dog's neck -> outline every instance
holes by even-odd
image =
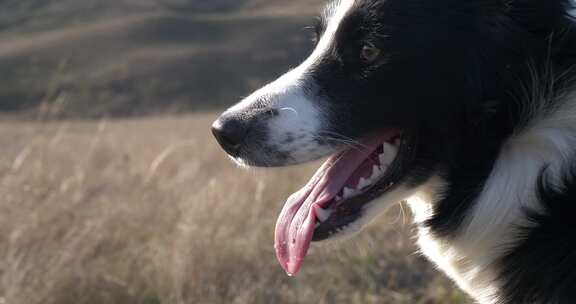
[[[458,232],[449,238],[436,235],[424,224],[434,216],[434,203],[441,199],[442,192],[450,186],[439,177],[434,177],[424,186],[420,192],[408,201],[413,211],[419,230],[419,245],[423,253],[436,264],[462,288],[482,303],[495,303],[499,289],[497,261],[519,242],[519,228],[529,226],[525,210],[540,211],[537,189],[538,180],[543,172],[553,181],[557,181],[565,163],[573,160],[576,144],[576,93],[563,98],[555,110],[545,114],[533,115],[533,119],[511,137],[503,146],[490,176],[466,217]]]

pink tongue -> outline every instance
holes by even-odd
[[[275,247],[277,258],[283,269],[291,276],[298,273],[309,248],[315,228],[317,208],[322,208],[337,195],[357,168],[367,159],[386,138],[382,136],[375,136],[366,141],[362,142],[363,148],[352,148],[329,158],[313,176],[307,185],[289,197],[277,221],[275,233]]]

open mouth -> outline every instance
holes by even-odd
[[[364,210],[374,200],[394,187],[402,176],[404,150],[408,149],[407,140],[401,131],[393,130],[370,136],[360,141],[360,144],[335,154],[326,161],[305,186],[288,199],[277,221],[275,235],[275,248],[277,257],[280,264],[289,275],[295,275],[300,269],[312,241],[320,241],[335,236],[363,217]]]

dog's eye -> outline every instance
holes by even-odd
[[[311,40],[313,44],[313,45],[317,45],[319,43],[320,39],[320,35],[316,33],[313,33],[312,36]]]
[[[367,44],[365,45],[364,45],[361,51],[361,58],[363,62],[368,63],[372,63],[376,61],[380,56],[381,54],[381,50],[375,46],[371,44]]]
[[[312,29],[313,33],[312,34],[312,40],[315,45],[319,42],[322,35],[323,29],[323,23],[321,18],[317,18],[315,21],[314,25],[309,28]]]

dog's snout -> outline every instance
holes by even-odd
[[[213,123],[212,128],[212,132],[219,143],[225,151],[229,154],[234,157],[238,156],[243,142],[245,139],[248,129],[247,124],[242,121],[241,119],[233,117],[222,116]]]

